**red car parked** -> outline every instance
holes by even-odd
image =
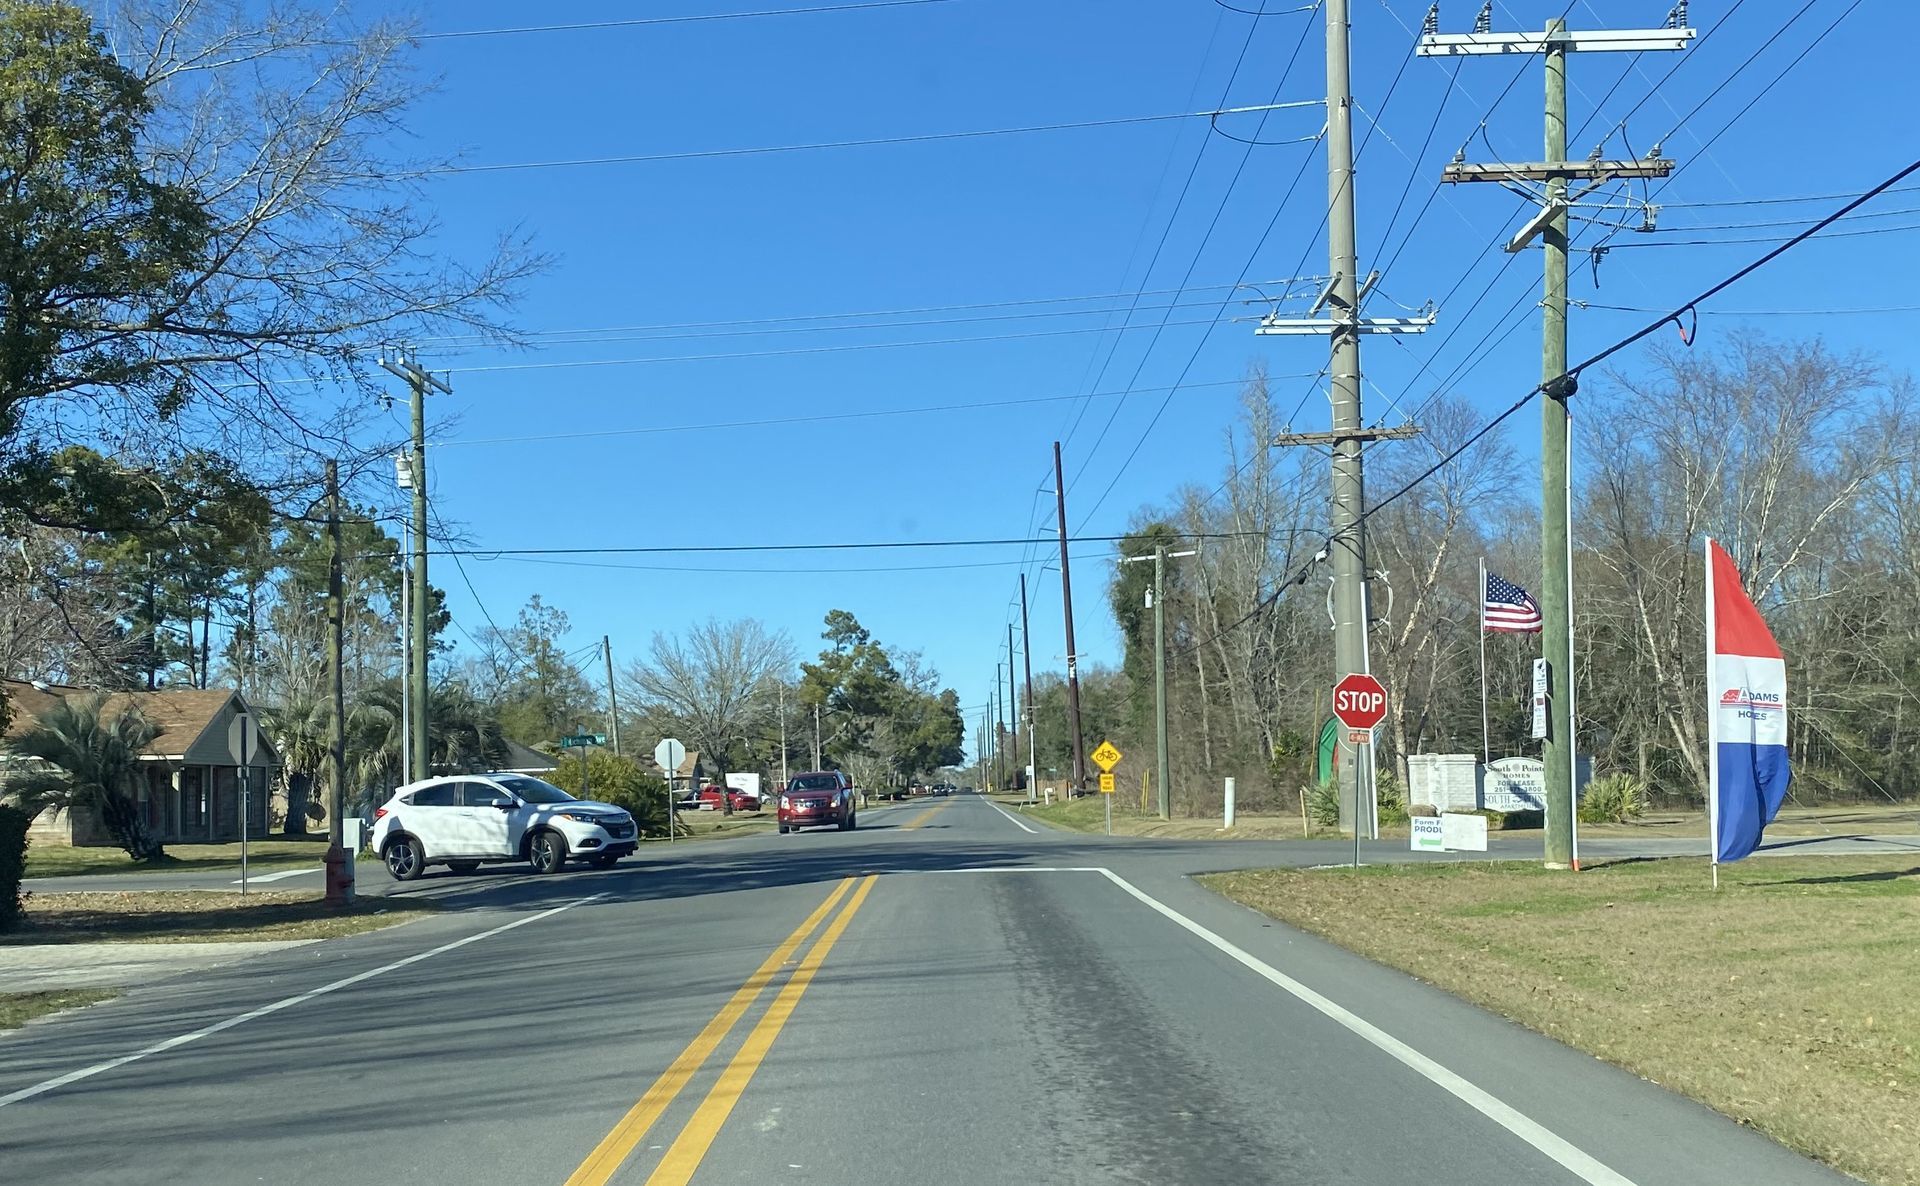
[[[858,824],[852,781],[839,770],[802,773],[794,777],[781,795],[778,804],[778,831],[783,834],[800,828],[832,825],[841,830],[853,830]]]
[[[758,798],[746,792],[714,785],[709,785],[702,789],[696,801],[699,810],[723,810],[723,794],[730,802],[731,810],[735,812],[758,811],[760,806]]]

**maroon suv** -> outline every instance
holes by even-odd
[[[799,828],[832,825],[843,831],[856,828],[856,811],[852,783],[844,773],[837,771],[801,773],[794,777],[780,797],[778,805],[778,831],[783,834]]]

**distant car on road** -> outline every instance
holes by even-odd
[[[832,825],[841,830],[852,830],[858,825],[852,783],[844,773],[837,771],[804,772],[793,777],[779,799],[777,811],[778,831],[782,834],[805,827]]]
[[[376,812],[371,845],[395,880],[415,880],[430,866],[444,864],[457,873],[471,872],[483,863],[526,860],[540,873],[558,872],[570,858],[605,869],[637,849],[637,826],[628,811],[614,805],[577,799],[559,788],[531,776],[508,773],[438,777],[401,786]]]

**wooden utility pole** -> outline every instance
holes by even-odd
[[[1064,618],[1067,674],[1068,723],[1073,759],[1068,797],[1084,792],[1086,779],[1086,758],[1081,716],[1076,649],[1072,606],[1064,480],[1060,441],[1053,444],[1061,578]]]
[[[346,866],[358,855],[345,852],[344,842],[345,778],[344,633],[343,552],[337,462],[329,459],[325,466],[329,552],[327,594],[328,662],[331,707],[328,730],[328,848],[323,859],[326,872],[325,902],[336,907],[351,903],[352,889]]]
[[[1021,621],[1021,638],[1024,669],[1025,712],[1028,735],[1029,763],[1033,770],[1033,777],[1029,780],[1027,790],[1029,799],[1034,798],[1036,793],[1034,787],[1039,770],[1037,748],[1037,714],[1034,698],[1031,665],[1031,644],[1028,619],[1028,607],[1025,575],[1024,570],[1020,575]]]
[[[1545,865],[1555,869],[1577,868],[1574,816],[1576,799],[1577,743],[1574,714],[1569,446],[1571,425],[1568,403],[1577,383],[1567,372],[1567,253],[1570,204],[1603,185],[1621,179],[1665,177],[1675,165],[1658,154],[1640,160],[1604,160],[1597,147],[1589,160],[1567,161],[1566,62],[1568,52],[1683,50],[1694,36],[1680,5],[1664,29],[1570,32],[1561,18],[1549,19],[1544,32],[1439,34],[1430,20],[1417,50],[1421,56],[1540,53],[1545,63],[1544,161],[1518,164],[1452,164],[1443,169],[1443,182],[1530,182],[1545,184],[1541,210],[1505,245],[1508,252],[1522,251],[1538,236],[1544,249],[1542,344],[1542,576],[1541,587],[1542,643],[1549,673],[1548,734],[1543,746],[1545,789]],[[1569,194],[1570,181],[1587,183],[1577,194]]]
[[[1014,647],[1014,627],[1009,623],[1008,634],[1007,686],[1009,711],[1008,727],[1012,742],[1012,751],[1016,783],[1022,781],[1021,774],[1022,768],[1019,761],[1020,719],[1019,704],[1015,682]]]
[[[413,774],[416,779],[431,777],[429,725],[428,672],[430,601],[427,552],[428,530],[428,506],[424,403],[429,388],[451,395],[451,385],[420,367],[403,349],[389,354],[382,353],[378,361],[383,368],[406,381],[409,387],[412,434],[412,448],[409,467],[412,490],[413,576],[412,601],[412,645],[408,671],[413,717],[411,733]]]

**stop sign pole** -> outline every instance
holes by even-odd
[[[1371,747],[1373,731],[1385,718],[1387,706],[1386,688],[1369,673],[1351,673],[1342,677],[1334,687],[1332,700],[1334,715],[1349,729],[1348,742],[1356,747],[1355,787],[1353,824],[1354,848],[1353,865],[1358,867],[1361,820],[1367,818],[1369,837],[1377,839],[1377,806],[1368,803],[1368,796],[1373,792],[1373,758]]]

